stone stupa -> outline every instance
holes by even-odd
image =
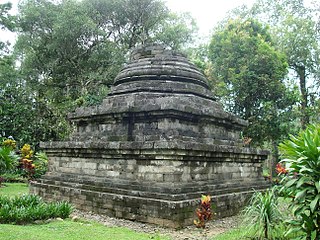
[[[99,106],[80,108],[68,116],[77,129],[66,142],[47,142],[40,144],[49,157],[49,169],[46,175],[38,181],[31,183],[31,193],[38,194],[46,200],[68,200],[80,209],[110,216],[158,224],[163,226],[178,227],[192,224],[201,194],[211,194],[217,217],[229,216],[238,212],[253,191],[263,189],[268,186],[262,175],[262,165],[267,156],[267,152],[244,147],[239,134],[248,123],[223,110],[222,106],[214,97],[203,74],[182,55],[166,49],[160,45],[138,47],[132,54],[130,62],[122,69],[116,78],[110,93]]]

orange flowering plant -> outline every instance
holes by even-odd
[[[287,174],[288,172],[288,171],[281,163],[277,163],[279,164],[276,164],[276,173],[280,175],[283,174]]]
[[[20,151],[21,155],[21,167],[24,172],[24,175],[29,179],[39,178],[42,175],[47,171],[47,164],[48,160],[46,154],[41,152],[39,152],[34,155],[34,152],[29,144],[24,144]]]

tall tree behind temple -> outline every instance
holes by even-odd
[[[300,123],[304,129],[310,120],[310,116],[314,116],[317,112],[311,110],[317,108],[316,104],[319,100],[320,74],[320,31],[317,31],[317,15],[319,17],[320,9],[315,6],[307,7],[304,0],[258,0],[250,9],[246,8],[241,8],[234,11],[232,16],[238,16],[244,19],[251,17],[256,18],[265,23],[270,25],[270,30],[274,42],[278,49],[284,52],[287,56],[289,66],[294,72],[298,79],[298,84],[300,91]]]
[[[58,4],[48,0],[27,0],[20,5],[19,21],[21,29],[16,47],[21,56],[22,68],[29,78],[28,82],[34,86],[38,86],[39,94],[45,94],[59,104],[66,101],[74,101],[81,98],[103,97],[125,59],[121,57],[131,48],[138,44],[153,40],[160,35],[160,29],[163,36],[167,35],[163,42],[168,45],[175,41],[174,47],[180,47],[186,41],[191,41],[186,37],[182,39],[182,35],[190,36],[190,28],[186,26],[180,35],[172,36],[168,34],[166,23],[172,20],[172,16],[161,0],[90,0],[80,1],[67,0]],[[182,30],[181,24],[178,19],[171,24]]]
[[[244,134],[253,138],[254,142],[262,144],[265,141],[276,141],[287,130],[283,123],[285,118],[288,118],[287,113],[295,100],[293,95],[289,94],[283,81],[287,73],[287,64],[285,55],[274,48],[268,29],[255,20],[250,19],[246,20],[231,20],[215,29],[209,48],[209,58],[211,62],[211,75],[217,86],[220,85],[219,90],[216,94],[222,99],[228,110],[247,120],[251,123]]]
[[[196,29],[193,19],[187,15],[177,16],[170,12],[161,0],[85,0],[81,1],[71,0],[56,1],[44,0],[24,0],[19,4],[18,23],[19,31],[15,51],[21,65],[20,70],[25,86],[29,88],[32,101],[44,110],[37,112],[38,120],[45,124],[54,126],[54,134],[41,134],[49,139],[57,139],[66,135],[66,113],[76,106],[98,104],[105,96],[114,78],[125,61],[130,48],[142,43],[151,42],[158,42],[177,49],[181,48],[192,41],[192,34]],[[56,124],[50,123],[49,119],[54,119]],[[188,22],[193,23],[187,26]]]

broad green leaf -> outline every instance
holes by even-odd
[[[311,180],[310,179],[309,177],[303,177],[305,176],[301,177],[298,181],[296,185],[297,188],[301,187],[303,184]]]
[[[319,193],[314,200],[312,200],[310,204],[310,208],[311,212],[314,212],[318,204],[318,202],[320,197]]]
[[[301,190],[303,191],[299,191],[295,196],[295,200],[301,200],[305,198],[306,192],[308,190]]]
[[[315,182],[316,190],[317,188],[318,193],[320,193],[320,181],[316,181],[318,182]]]
[[[286,187],[290,187],[297,182],[298,179],[293,179],[289,181],[285,184]]]
[[[294,216],[298,216],[302,213],[301,212],[305,211],[305,206],[297,205],[292,209],[292,211]]]

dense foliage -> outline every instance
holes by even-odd
[[[280,191],[284,197],[292,199],[290,206],[295,217],[289,221],[290,227],[288,232],[303,231],[305,234],[306,239],[320,239],[320,125],[310,125],[307,129],[296,136],[291,136],[289,140],[284,141],[280,146],[280,150],[283,158],[282,162],[286,165],[286,172],[281,182],[282,187]]]
[[[52,218],[67,218],[71,213],[73,209],[72,205],[66,202],[46,203],[39,196],[33,195],[24,195],[20,196],[11,197],[5,196],[0,196],[0,223],[3,224],[3,223],[26,224],[31,223],[37,220],[44,220]]]
[[[247,231],[253,236],[259,239],[274,239],[275,236],[280,223],[282,219],[281,214],[279,210],[277,197],[275,194],[273,189],[269,189],[264,192],[255,192],[252,196],[247,206],[244,210],[244,214],[245,218],[244,221],[248,227]]]
[[[22,148],[18,150],[16,142],[14,139],[10,138],[11,139],[4,139],[0,144],[0,173],[3,180],[7,182],[11,182],[20,181],[24,179],[29,180],[38,178],[47,172],[48,158],[45,153],[41,152],[36,152],[34,155],[34,151],[29,144],[24,144]]]
[[[175,14],[169,11],[162,0],[105,0],[83,1],[69,0],[65,1],[37,0],[26,0],[20,2],[18,15],[14,17],[9,14],[10,4],[2,4],[0,10],[0,27],[10,30],[15,30],[18,35],[13,54],[3,50],[8,49],[5,43],[0,44],[0,103],[0,135],[13,136],[20,142],[29,142],[37,147],[40,141],[54,140],[61,139],[68,135],[71,129],[66,118],[67,113],[77,106],[98,104],[105,97],[114,78],[125,61],[129,50],[139,44],[150,42],[159,42],[176,49],[181,49],[192,41],[196,27],[194,20],[187,14]]]
[[[268,28],[253,19],[241,20],[230,20],[224,25],[220,26],[213,34],[209,48],[209,57],[211,61],[211,76],[217,87],[216,91],[228,110],[247,120],[252,124],[245,130],[245,135],[253,138],[254,142],[262,143],[267,140],[277,140],[287,130],[282,123],[284,119],[288,118],[288,113],[295,100],[294,95],[288,91],[285,85],[284,79],[287,73],[287,60],[285,55],[281,52],[276,50],[270,36]]]
[[[288,63],[291,73],[288,77],[292,79],[300,91],[299,106],[300,123],[303,128],[311,121],[315,121],[319,120],[319,104],[320,70],[319,66],[320,44],[319,38],[320,32],[318,29],[317,17],[319,17],[320,9],[316,1],[312,5],[309,1],[297,0],[257,0],[251,8],[244,7],[237,9],[233,12],[234,17],[245,19],[249,17],[257,19],[265,24],[270,26],[270,31],[272,34],[272,38],[277,48],[286,54]]]
[[[20,143],[29,143],[37,149],[40,141],[64,139],[72,130],[66,117],[67,113],[78,106],[98,104],[108,93],[109,87],[118,71],[127,60],[129,49],[138,45],[151,42],[162,43],[169,47],[189,54],[190,58],[207,76],[217,96],[221,99],[228,110],[248,120],[251,124],[242,135],[253,139],[252,144],[272,146],[277,156],[276,145],[289,133],[306,126],[308,122],[315,122],[319,120],[320,99],[319,92],[320,80],[319,57],[319,3],[308,6],[301,0],[256,0],[252,7],[242,7],[235,10],[213,30],[211,39],[198,46],[194,43],[197,28],[194,19],[187,13],[177,14],[170,11],[162,0],[66,0],[62,1],[48,0],[22,0],[19,5],[17,16],[10,15],[11,3],[0,4],[0,28],[9,31],[16,31],[17,41],[13,48],[7,43],[0,41],[0,136],[13,136]]]

